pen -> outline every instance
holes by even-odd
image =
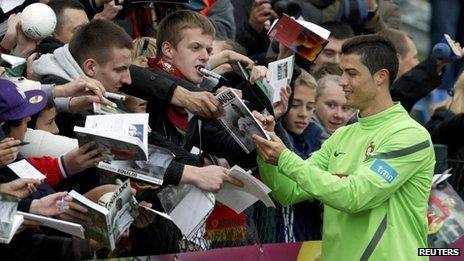
[[[60,211],[63,211],[64,209],[65,201],[65,197],[67,196],[63,196],[61,199],[60,206]]]
[[[115,99],[123,101],[126,100],[126,96],[115,93],[110,92],[106,92],[105,95],[106,98]]]
[[[148,39],[144,39],[144,40],[140,54],[140,56],[146,56],[147,48],[148,50],[149,41]]]
[[[13,146],[22,146],[30,144],[30,142],[21,142],[18,144]]]
[[[215,78],[219,80],[222,80],[227,81],[227,79],[222,76],[221,75],[214,72],[206,69],[207,68],[199,68],[198,70],[205,75],[208,76]]]

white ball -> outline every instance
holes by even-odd
[[[31,39],[40,40],[45,38],[51,35],[55,28],[56,24],[56,16],[54,12],[48,5],[40,3],[35,3],[28,6],[22,11],[21,16],[21,23],[22,29],[25,35]]]

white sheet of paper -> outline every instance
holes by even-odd
[[[46,177],[26,160],[25,159],[20,161],[19,161],[9,164],[8,167],[17,175],[21,178],[31,178],[35,179],[44,180]]]
[[[214,208],[214,197],[211,193],[207,193],[195,187],[189,191],[189,192],[183,199],[169,214],[172,220],[185,236],[189,239],[195,234],[196,229],[204,223],[206,219]]]

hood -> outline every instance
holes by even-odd
[[[41,76],[50,75],[54,75],[67,80],[71,81],[75,80],[84,75],[84,73],[73,57],[69,51],[67,44],[62,47],[58,48],[51,54],[46,54],[42,55],[39,59],[33,62],[33,72]]]
[[[329,132],[329,131],[325,129],[322,123],[322,122],[318,116],[317,113],[314,113],[312,117],[311,122],[312,122],[318,126],[322,131],[321,135],[321,140],[324,141],[330,137],[333,132]]]

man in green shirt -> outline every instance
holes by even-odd
[[[427,247],[427,204],[435,162],[433,147],[429,135],[426,130],[412,119],[400,104],[392,101],[388,88],[396,77],[398,62],[395,49],[391,43],[383,37],[374,35],[366,35],[352,38],[343,44],[341,63],[343,73],[340,83],[345,93],[348,105],[359,110],[359,122],[340,128],[307,160],[303,160],[286,148],[282,142],[274,133],[270,132],[271,142],[257,136],[253,137],[259,154],[258,161],[263,181],[273,190],[273,195],[282,205],[288,205],[314,198],[320,200],[324,205],[322,256],[323,260],[415,260],[420,259],[417,248]],[[273,130],[274,124],[272,117],[267,117],[254,113],[267,130]]]

